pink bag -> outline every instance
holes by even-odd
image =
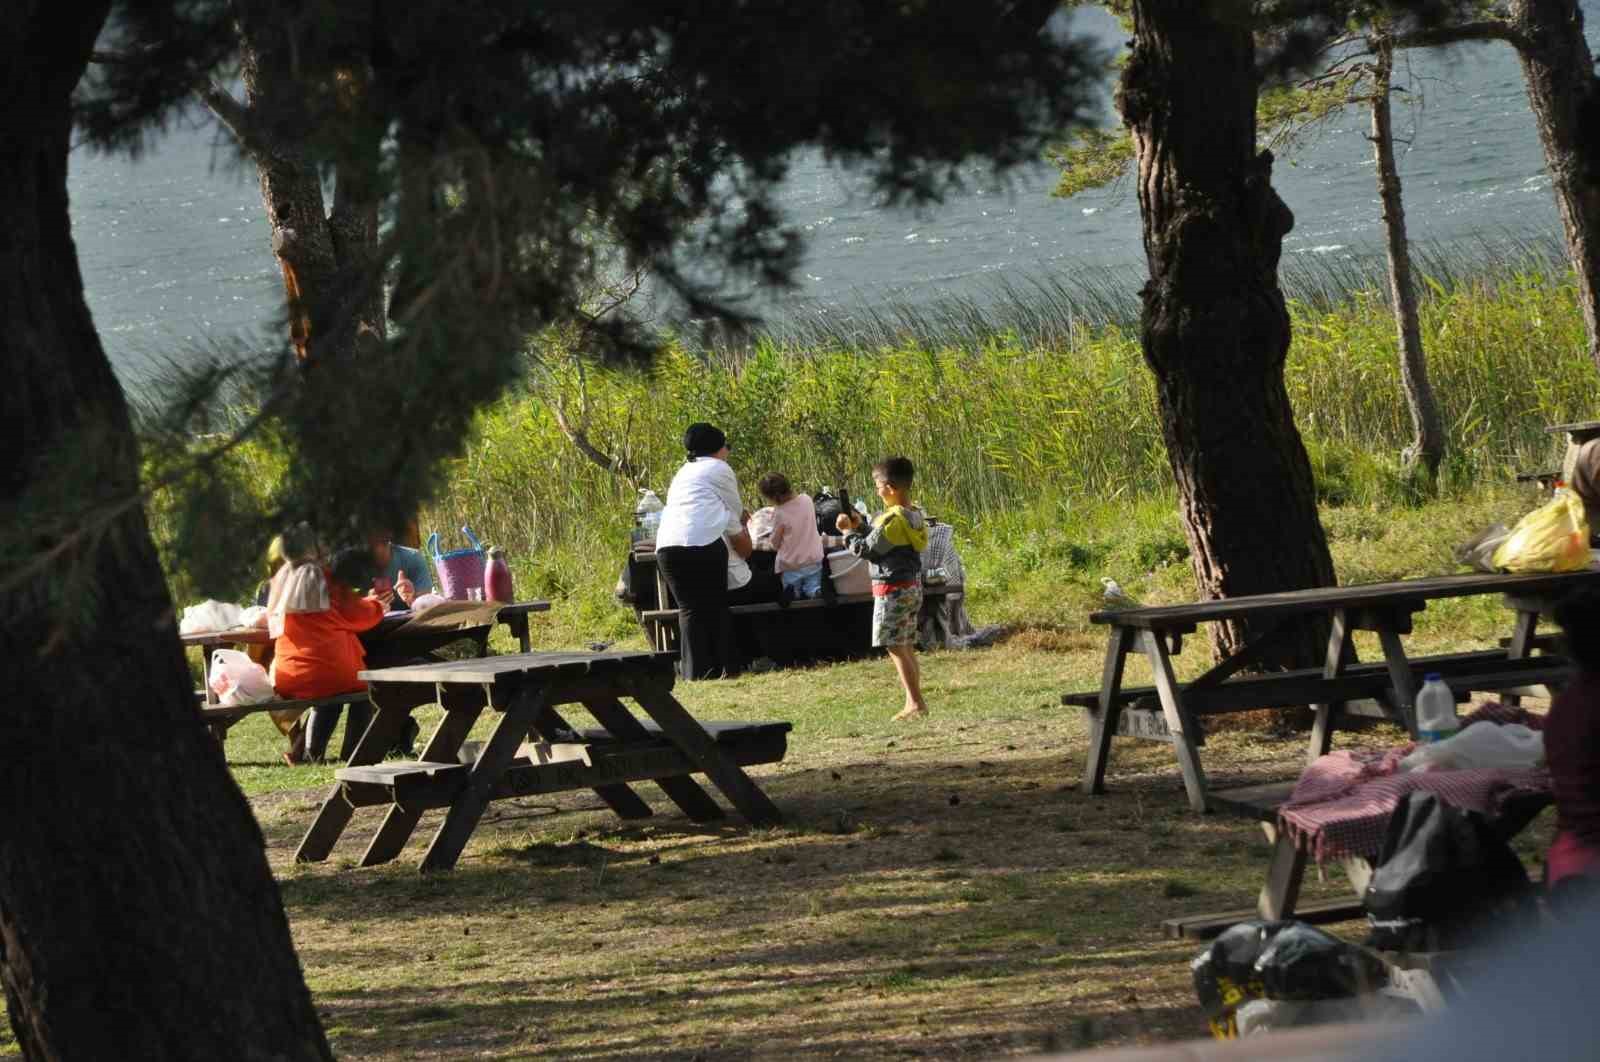
[[[441,553],[439,547],[439,536],[437,532],[431,533],[427,546],[437,572],[440,592],[446,599],[469,600],[471,590],[481,590],[484,585],[485,557],[483,549],[468,525],[460,528],[471,544],[471,548]]]

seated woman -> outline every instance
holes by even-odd
[[[1578,668],[1577,678],[1554,699],[1543,732],[1547,760],[1552,780],[1557,816],[1557,832],[1546,858],[1546,884],[1558,916],[1600,901],[1600,592],[1585,589],[1570,596],[1556,608],[1556,618],[1565,633],[1568,654]]]
[[[272,679],[278,695],[287,699],[313,699],[363,690],[366,686],[356,675],[365,665],[365,652],[358,635],[380,623],[392,597],[392,591],[358,596],[350,587],[371,582],[370,554],[360,549],[345,549],[336,554],[330,567],[325,569],[314,556],[289,560],[274,581],[269,609],[269,627],[276,635]],[[306,757],[320,761],[340,712],[337,706],[316,708],[308,728]],[[342,757],[347,759],[370,719],[370,704],[351,704]],[[288,763],[299,762],[291,755],[286,755]]]

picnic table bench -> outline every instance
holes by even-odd
[[[408,658],[423,657],[457,641],[472,640],[480,657],[486,654],[489,634],[495,624],[506,626],[526,653],[531,649],[529,615],[550,610],[549,601],[535,600],[499,606],[491,621],[452,626],[446,622],[432,627],[412,623],[419,617],[408,610],[388,612],[376,627],[360,636],[369,650],[379,646],[386,655],[403,655]],[[283,699],[245,705],[220,705],[210,686],[211,651],[216,648],[237,645],[264,645],[273,641],[266,628],[254,627],[179,636],[183,646],[201,650],[203,685],[196,693],[202,718],[220,742],[225,739],[228,728],[253,713],[360,703],[368,698],[365,690],[305,700]]]
[[[427,808],[449,808],[420,865],[424,872],[451,868],[492,799],[589,788],[623,818],[643,818],[652,812],[629,783],[651,780],[694,821],[715,821],[725,812],[690,775],[703,774],[751,824],[766,825],[781,821],[778,809],[742,768],[783,759],[790,723],[712,723],[697,721],[673,696],[674,675],[671,656],[650,652],[543,652],[362,671],[376,714],[301,842],[295,858],[306,862],[326,859],[358,807],[388,806],[388,813],[360,860],[363,867],[388,862],[400,853]],[[379,762],[405,731],[414,707],[437,702],[445,711],[416,761]],[[463,741],[484,711],[500,713],[492,734],[468,764],[461,762]],[[556,710],[567,704],[581,704],[601,728],[576,730]],[[642,721],[623,705],[623,697],[633,700],[650,718]],[[518,753],[528,739],[533,742],[526,756]]]
[[[761,602],[730,606],[729,613],[736,617],[763,617],[746,622],[773,622],[791,614],[822,622],[828,646],[846,645],[864,652],[870,647],[872,593],[837,594],[831,602],[821,597],[795,600],[787,603]],[[639,616],[656,651],[677,654],[679,650],[678,608],[642,610]],[[923,591],[925,608],[934,606],[949,595],[962,595],[960,586],[926,586]],[[815,640],[800,634],[791,640],[791,649],[805,650],[825,647],[812,644]],[[842,613],[835,611],[842,608],[849,610]]]
[[[1514,575],[1468,574],[1245,596],[1205,602],[1092,613],[1090,621],[1110,627],[1100,690],[1065,694],[1062,702],[1091,711],[1089,746],[1080,788],[1086,793],[1102,793],[1113,735],[1120,733],[1171,742],[1193,810],[1207,811],[1206,783],[1198,752],[1203,743],[1202,720],[1208,716],[1256,709],[1307,706],[1316,709],[1308,758],[1327,753],[1337,722],[1352,716],[1387,717],[1414,733],[1413,702],[1423,674],[1438,670],[1460,700],[1476,691],[1501,691],[1516,697],[1557,689],[1571,677],[1570,663],[1555,653],[1533,654],[1549,642],[1538,639],[1537,624],[1558,598],[1576,587],[1600,585],[1600,571]],[[1508,644],[1496,649],[1408,658],[1401,637],[1411,633],[1413,617],[1435,599],[1498,593],[1516,614]],[[1177,681],[1171,660],[1200,623],[1246,618],[1257,633],[1245,646],[1188,684]],[[1239,677],[1295,630],[1293,621],[1318,612],[1329,616],[1330,635],[1323,667]],[[1141,651],[1151,663],[1154,685],[1126,690],[1122,684],[1126,656]],[[1360,662],[1351,637],[1357,629],[1377,633],[1383,653],[1383,662]]]

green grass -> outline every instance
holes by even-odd
[[[867,332],[790,331],[768,336],[737,352],[702,352],[671,345],[649,370],[609,369],[555,376],[544,388],[512,395],[482,415],[467,452],[450,470],[450,489],[423,514],[424,529],[471,525],[509,550],[521,593],[561,600],[561,623],[594,639],[625,637],[629,622],[608,600],[633,503],[631,486],[580,456],[553,422],[549,400],[588,401],[591,440],[647,470],[646,481],[661,492],[682,458],[678,442],[684,424],[705,418],[724,426],[734,443],[733,462],[755,506],[753,483],[764,471],[782,470],[805,490],[846,481],[862,495],[871,461],[885,452],[904,452],[918,464],[917,496],[932,513],[951,522],[1001,605],[1037,620],[1078,614],[1082,601],[1032,593],[1029,576],[1184,570],[1187,547],[1177,519],[1153,387],[1127,312],[1112,312],[1109,292],[1052,282],[1012,295],[1007,308],[932,315],[901,307]],[[1555,467],[1560,451],[1544,425],[1593,416],[1594,377],[1571,277],[1542,244],[1422,253],[1422,330],[1431,373],[1452,448],[1436,484],[1419,484],[1400,466],[1410,429],[1398,383],[1394,331],[1380,278],[1363,264],[1330,262],[1289,281],[1294,340],[1285,374],[1328,520],[1364,524],[1369,535],[1393,512],[1443,502],[1481,508],[1486,485],[1509,482],[1517,471]],[[1030,305],[1037,327],[1016,325]]]

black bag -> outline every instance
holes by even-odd
[[[1275,934],[1255,963],[1266,998],[1281,1001],[1310,1001],[1343,998],[1372,992],[1388,983],[1387,970],[1378,957],[1303,922],[1290,922]]]
[[[1371,944],[1382,949],[1435,950],[1458,947],[1491,918],[1528,916],[1531,897],[1528,876],[1517,856],[1484,816],[1447,805],[1432,793],[1414,792],[1403,798],[1389,821],[1380,857],[1363,899],[1372,929]]]
[[[1264,997],[1264,989],[1255,970],[1256,961],[1277,933],[1291,923],[1253,919],[1233,925],[1216,937],[1190,964],[1197,996],[1208,1017],[1214,1022],[1222,1021],[1244,1002]]]
[[[847,511],[847,503],[843,498],[830,494],[825,490],[819,492],[813,499],[816,515],[818,533],[825,536],[838,535],[839,533],[836,522],[839,515]]]

